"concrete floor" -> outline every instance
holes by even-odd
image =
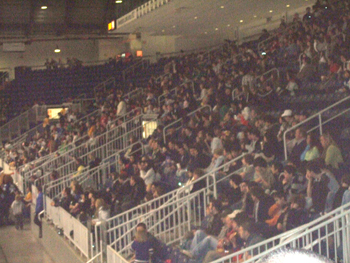
[[[30,224],[28,223],[24,225],[24,230],[16,230],[14,226],[0,226],[0,263],[55,263],[45,250],[44,248],[37,240],[30,229]]]

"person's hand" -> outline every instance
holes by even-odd
[[[309,181],[313,180],[312,179],[311,175],[308,173],[306,175],[306,179]]]

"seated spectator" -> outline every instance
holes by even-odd
[[[279,150],[278,147],[277,137],[276,137],[271,133],[267,133],[263,136],[263,140],[261,144],[261,148],[262,152],[254,155],[255,158],[260,157],[262,157],[266,162],[271,163],[278,155]]]
[[[308,223],[309,219],[308,218],[308,214],[305,208],[306,203],[305,200],[305,196],[303,195],[297,195],[292,197],[290,205],[287,210],[284,210],[282,214],[280,216],[277,223],[277,231],[280,232],[285,232],[307,223]]]
[[[271,171],[267,166],[267,164],[265,160],[261,157],[259,157],[255,159],[253,164],[255,169],[254,180],[256,182],[260,185],[266,190],[270,190],[274,184],[275,180],[275,179]]]
[[[275,204],[270,207],[268,211],[268,214],[270,218],[265,221],[271,229],[277,225],[278,220],[285,208],[287,204],[286,198],[283,192],[276,192],[272,194],[272,196],[275,200]]]
[[[247,248],[264,241],[264,238],[258,233],[257,228],[253,221],[249,220],[246,220],[248,221],[242,223],[239,227],[238,231],[239,235],[245,242],[244,248]],[[250,252],[246,252],[243,256],[243,259],[246,260],[264,251],[265,249],[263,245],[262,247],[258,247],[254,249],[254,250]]]
[[[341,152],[339,148],[334,141],[329,133],[325,133],[320,137],[320,141],[323,148],[323,152],[322,153],[321,158],[324,159],[326,165],[331,167],[334,169],[339,169],[340,167],[344,162]]]
[[[144,181],[141,177],[137,176],[131,176],[130,180],[131,190],[128,194],[123,196],[123,199],[121,203],[121,209],[122,211],[126,211],[138,205],[144,198],[146,194],[146,186]]]
[[[269,217],[268,212],[271,206],[275,203],[274,199],[270,196],[266,194],[265,194],[264,189],[258,186],[259,187],[252,187],[248,190],[254,202],[253,217],[253,218],[256,223],[258,222],[265,223],[265,221],[270,218]]]
[[[311,161],[320,157],[321,148],[322,148],[320,143],[319,142],[319,141],[314,133],[309,133],[307,136],[306,143],[307,141],[307,145],[303,153],[301,154],[300,159],[302,161]]]
[[[315,72],[314,71],[314,67],[315,66],[311,65],[311,59],[305,56],[303,59],[303,62],[300,68],[299,72],[296,77],[299,80],[303,83],[305,83],[309,81],[311,81],[314,76]]]
[[[295,167],[291,165],[287,165],[284,167],[284,171],[282,175],[282,181],[283,191],[285,194],[288,201],[290,201],[293,196],[300,194],[305,194],[306,192],[307,185],[307,181],[305,177],[299,173],[297,171]]]
[[[191,175],[190,180],[189,178],[188,182],[184,185],[189,187],[185,190],[190,193],[194,193],[205,188],[207,183],[205,179],[204,180],[202,179],[201,181],[201,177],[204,175],[204,171],[201,169],[198,168],[192,172],[188,172],[189,175]]]
[[[240,176],[241,176],[243,180],[248,181],[250,181],[254,180],[254,176],[255,172],[254,165],[253,166],[254,159],[251,154],[246,154],[242,159],[243,170],[241,174],[240,172]]]
[[[306,140],[306,132],[305,130],[301,128],[297,128],[295,132],[295,137],[293,141],[293,146],[292,148],[289,156],[289,160],[298,167],[299,167],[301,158],[301,156],[307,145]]]
[[[94,225],[99,225],[103,222],[101,221],[106,221],[110,216],[110,212],[109,208],[106,204],[104,200],[102,198],[98,198],[95,203],[95,219],[92,220],[91,224]]]
[[[135,240],[132,242],[131,247],[134,252],[135,250],[135,262],[149,262],[153,254],[153,249],[151,241],[148,238],[147,233],[144,229],[140,229],[136,231],[136,233]]]
[[[285,89],[288,91],[290,96],[296,96],[296,92],[299,88],[298,83],[297,85],[296,79],[294,74],[290,72],[289,73],[288,71],[287,76],[288,83]]]
[[[202,230],[196,230],[192,242],[191,241],[190,251],[183,251],[181,252],[185,253],[191,257],[197,257],[201,256],[203,257],[204,256],[200,254],[199,248],[204,240],[209,236],[218,236],[220,232],[223,225],[223,223],[221,219],[220,220],[221,204],[218,200],[211,200],[209,210],[212,217],[206,229]],[[213,246],[217,245],[217,242],[214,238],[215,243]],[[211,240],[207,239],[210,243]]]

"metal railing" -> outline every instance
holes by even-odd
[[[109,78],[103,82],[94,87],[94,91],[95,97],[96,98],[98,92],[101,92],[106,93],[107,89],[111,87],[114,88],[115,86],[115,79],[116,78],[113,77]]]
[[[94,186],[94,189],[99,189],[106,181],[107,175],[111,173],[113,166],[115,169],[115,171],[119,173],[121,169],[119,162],[122,153],[124,153],[128,148],[132,148],[137,145],[140,145],[140,147],[129,153],[131,154],[135,154],[139,152],[142,154],[144,153],[144,148],[142,142],[137,142],[130,145],[125,149],[121,150],[101,161],[100,165],[94,168],[90,169],[86,167],[82,170],[80,174],[77,174],[77,170],[69,174],[59,178],[53,181],[50,181],[50,175],[46,174],[39,178],[34,181],[34,185],[42,185],[46,189],[48,189],[50,193],[50,197],[55,197],[60,194],[61,190],[66,186],[69,186],[70,183],[75,180],[79,182],[83,182],[89,186]]]
[[[44,173],[50,170],[54,169],[62,176],[66,175],[76,170],[76,163],[73,159],[73,155],[79,157],[84,163],[88,163],[88,157],[91,153],[96,157],[100,158],[101,160],[109,156],[117,150],[124,149],[128,144],[127,142],[130,136],[134,136],[139,139],[142,139],[143,128],[151,122],[142,123],[142,119],[143,115],[139,115],[116,127],[96,137],[92,137],[87,141],[76,147],[68,151],[62,155],[52,159],[35,169],[24,174],[25,179],[27,179],[36,171],[40,169]]]
[[[63,230],[63,234],[70,242],[79,251],[81,255],[86,256],[84,257],[89,258],[90,243],[89,236],[89,229],[85,226],[77,219],[68,212],[61,207],[52,206],[51,203],[54,201],[47,196],[44,196],[45,199],[44,202],[46,204],[45,213],[48,218],[52,220],[53,224],[58,228]]]
[[[30,128],[32,123],[36,124],[39,122],[43,121],[47,114],[47,108],[59,108],[66,107],[66,104],[61,104],[59,105],[35,105],[30,109],[0,127],[0,141],[11,141],[16,138],[27,132]],[[70,104],[75,107],[80,105]]]
[[[249,247],[223,257],[213,262],[216,263],[233,263],[231,262],[238,263],[243,261],[247,263],[254,262],[273,252],[278,250],[281,248],[286,248],[290,247],[311,250],[330,258],[336,262],[349,262],[350,248],[350,209],[350,203],[349,203],[317,219],[299,227]]]
[[[170,94],[175,94],[175,96],[176,96],[178,92],[181,87],[188,87],[188,85],[190,85],[192,86],[192,90],[193,94],[195,94],[194,83],[194,81],[186,81],[180,85],[170,90],[166,93],[161,94],[158,98],[158,105],[161,106],[161,104],[164,100],[165,102],[165,97],[169,95]]]
[[[326,120],[322,119],[322,114],[326,113],[338,106],[350,100],[350,96],[348,96],[335,103],[328,107],[309,117],[303,121],[286,130],[283,134],[284,153],[285,159],[286,160],[288,159],[288,155],[287,144],[286,135],[292,131],[294,131],[301,126],[313,120],[317,120],[319,124],[315,126],[307,131],[308,133],[315,130],[315,129],[319,129],[319,132],[321,136],[323,133],[323,125],[343,115],[348,112],[350,112],[350,107],[348,103],[344,105],[348,108],[344,110],[343,110],[339,113],[329,117]]]
[[[140,61],[134,64],[126,69],[122,71],[123,81],[125,82],[127,78],[128,74],[130,74],[134,75],[136,70],[143,70],[147,69],[150,63],[151,62],[147,59],[141,59]]]
[[[171,123],[164,127],[163,132],[163,138],[165,145],[166,143],[166,136],[170,134],[165,132],[173,126],[175,126],[180,123],[183,119],[184,118],[179,118],[179,119]],[[202,111],[204,109],[208,109],[210,113],[212,110],[212,109],[210,105],[205,105],[191,112],[186,115],[187,116],[189,117],[193,115],[197,112]],[[179,130],[181,127],[181,125],[177,127],[176,130]]]

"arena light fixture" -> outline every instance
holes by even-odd
[[[49,7],[45,6],[41,6],[42,11],[43,10],[45,10]]]
[[[285,6],[288,8],[291,6],[288,4]]]
[[[58,46],[57,44],[56,47],[54,51],[56,53],[60,53],[61,51],[59,47]]]
[[[115,3],[119,4],[123,2],[122,0],[116,0]]]
[[[270,13],[274,12],[272,11],[274,10],[269,10]]]
[[[240,23],[243,23],[243,20],[240,20]]]

